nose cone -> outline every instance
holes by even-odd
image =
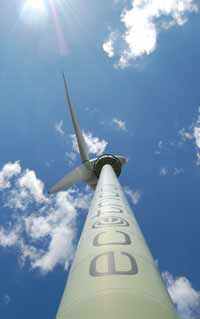
[[[126,164],[128,160],[126,157],[122,156],[115,155],[117,156],[114,157],[117,157],[121,163],[122,166]]]

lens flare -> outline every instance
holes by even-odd
[[[64,35],[60,19],[58,14],[57,9],[53,0],[49,0],[51,11],[53,19],[54,24],[55,26],[56,32],[59,48],[59,49],[61,56],[66,56],[68,52],[68,50]]]

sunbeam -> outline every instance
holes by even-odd
[[[63,31],[57,10],[56,6],[53,0],[49,0],[49,2],[53,19],[56,31],[57,39],[59,47],[59,49],[61,56],[63,56],[67,55],[68,50]]]

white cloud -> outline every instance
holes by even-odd
[[[47,199],[46,198],[43,193],[44,189],[44,185],[42,181],[37,178],[35,172],[31,170],[27,169],[26,169],[24,173],[18,180],[18,187],[21,189],[25,189],[29,192],[36,202],[43,203],[41,202],[46,202]]]
[[[74,251],[73,243],[74,235],[74,229],[67,227],[64,225],[56,228],[52,231],[51,236],[51,240],[48,249],[48,251],[39,258],[38,258],[32,262],[33,269],[34,268],[40,268],[43,272],[51,271],[58,263],[63,264],[64,264],[66,269],[67,269],[72,259]]]
[[[127,131],[126,124],[126,122],[116,118],[113,118],[112,122],[118,129],[123,131]]]
[[[87,144],[89,153],[92,154],[99,156],[100,155],[104,152],[106,148],[108,143],[106,140],[98,138],[99,137],[94,137],[91,132],[87,132],[86,134],[83,130],[83,135]],[[75,152],[79,153],[79,151],[77,141],[75,134],[71,134],[73,135],[70,135],[72,140],[72,147]]]
[[[62,120],[57,123],[55,123],[55,126],[54,126],[57,133],[62,136],[64,135],[63,124],[63,120]]]
[[[3,167],[0,172],[0,190],[2,190],[11,186],[10,180],[15,176],[19,175],[21,171],[21,169],[19,161],[17,161],[13,163],[9,162],[3,166]]]
[[[127,185],[125,188],[124,186],[124,191],[129,197],[134,205],[137,205],[140,200],[142,195],[141,191],[138,190],[134,191],[129,187]]]
[[[48,169],[49,168],[54,164],[55,160],[51,159],[47,161],[46,160],[45,165]]]
[[[16,248],[19,255],[19,260],[22,267],[28,260],[32,269],[37,268],[44,273],[53,270],[56,265],[60,264],[67,268],[71,262],[74,252],[74,241],[76,233],[76,219],[78,215],[78,211],[88,208],[88,204],[90,200],[91,194],[88,190],[81,192],[77,189],[71,189],[46,198],[44,191],[44,185],[42,181],[38,179],[34,171],[28,169],[22,170],[20,165],[21,175],[15,177],[12,185],[9,189],[5,189],[2,197],[3,205],[11,208],[10,212],[9,229],[0,227],[0,246],[3,248],[11,247]]]
[[[163,146],[163,141],[161,139],[158,143],[158,147],[160,151],[161,150]]]
[[[162,274],[167,286],[167,288],[172,299],[175,304],[176,304],[178,313],[179,313],[181,319],[198,319],[200,315],[200,292],[195,290],[192,286],[189,280],[185,277],[181,277],[175,278],[168,272],[165,272]]]
[[[164,167],[160,169],[159,174],[161,176],[166,176],[168,173],[168,169]]]
[[[156,151],[155,149],[155,154],[160,155],[161,153],[164,148],[164,141],[160,140],[157,142]]]
[[[190,140],[192,140],[194,137],[192,132],[190,132],[186,131],[183,127],[179,132],[179,134],[181,137],[183,141]]]
[[[24,220],[25,222],[25,226],[27,233],[29,233],[33,239],[38,239],[38,238],[47,236],[50,233],[51,229],[51,223],[49,223],[49,216],[47,219],[47,216],[38,216],[32,215],[28,217],[27,216]]]
[[[111,58],[114,56],[114,46],[115,36],[114,32],[111,32],[108,39],[104,42],[102,46],[103,50],[107,53],[108,57]]]
[[[173,175],[176,176],[184,173],[184,169],[182,168],[176,168],[176,166],[173,170]]]
[[[11,301],[11,297],[7,294],[6,293],[3,297],[3,301],[5,305],[8,305]]]
[[[178,146],[176,141],[164,140],[159,140],[157,143],[155,153],[156,155],[160,155],[161,153],[166,152],[164,153],[168,152],[172,150],[172,148],[176,148]]]
[[[16,245],[16,244],[18,240],[19,233],[19,229],[17,228],[14,229],[10,231],[7,231],[1,227],[0,230],[0,246],[5,247],[9,247],[15,245]]]
[[[200,127],[194,127],[194,136],[196,145],[200,150]]]
[[[164,167],[162,167],[159,172],[159,175],[164,177],[165,176],[167,175],[176,176],[184,173],[184,169],[183,168],[179,168],[175,167],[176,168],[169,168],[171,169]]]
[[[69,152],[66,152],[65,154],[67,162],[69,165],[70,166],[72,166],[75,162],[77,157],[77,153],[73,151]]]
[[[44,185],[43,182],[38,179],[37,178],[35,172],[31,170],[27,169],[26,169],[21,176],[17,179],[15,187],[9,193],[9,200],[7,204],[8,207],[18,209],[25,210],[28,206],[30,204],[34,202],[38,204],[40,204],[48,202],[48,200],[43,193],[44,189]]]
[[[200,166],[200,150],[198,153],[197,151],[196,157],[197,155],[196,161],[196,165],[199,166]]]
[[[113,40],[112,37],[113,31],[111,34],[108,41],[104,43],[103,47],[105,52],[107,53],[109,57],[113,57],[114,54],[113,49],[116,42],[120,42],[118,56],[119,57],[117,65],[118,67],[123,68],[127,67],[131,61],[136,59],[144,55],[149,55],[156,49],[158,34],[161,30],[166,30],[176,25],[181,26],[185,24],[188,20],[188,14],[199,11],[199,7],[194,0],[132,0],[132,5],[130,9],[124,9],[121,14],[120,18],[126,30],[119,36]]]
[[[200,107],[198,107],[198,114],[197,118],[187,130],[184,128],[183,127],[180,131],[179,129],[179,134],[182,140],[182,142],[190,141],[194,141],[196,149],[196,165],[199,166],[200,164]]]

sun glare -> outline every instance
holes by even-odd
[[[68,50],[63,31],[59,13],[58,12],[56,4],[60,3],[60,1],[56,0],[23,0],[23,5],[21,9],[20,16],[20,17],[23,22],[29,29],[36,30],[41,30],[41,28],[46,28],[48,25],[47,21],[51,18],[54,24],[55,29],[56,33],[59,50],[61,56],[65,56],[67,54]]]
[[[35,10],[40,11],[40,12],[45,11],[46,7],[45,6],[44,0],[26,0],[25,5],[26,9],[32,10],[31,9]]]
[[[47,7],[45,1],[47,0],[24,0],[23,6],[22,6],[20,15],[23,22],[23,23],[32,28],[37,28],[45,24],[48,18],[48,12]]]

